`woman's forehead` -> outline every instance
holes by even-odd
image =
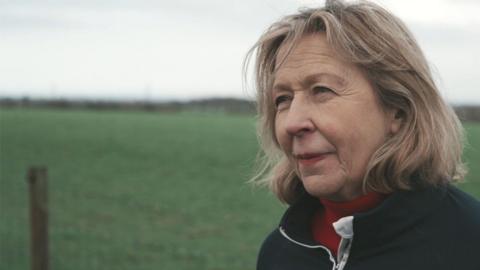
[[[276,79],[286,76],[295,71],[300,70],[304,73],[323,73],[332,74],[340,77],[344,77],[346,72],[355,67],[352,63],[345,62],[340,58],[338,53],[334,51],[328,43],[324,34],[318,33],[314,34],[309,34],[302,37],[297,41],[290,41],[281,45],[276,56],[274,75]]]
[[[313,54],[311,55],[320,54],[329,57],[336,55],[327,41],[325,33],[310,33],[293,40],[287,40],[282,43],[278,49],[276,60],[279,61],[283,60],[292,56],[304,55]]]

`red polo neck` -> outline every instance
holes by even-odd
[[[386,195],[372,192],[351,201],[337,202],[325,199],[319,199],[324,207],[319,209],[314,215],[312,225],[312,231],[315,241],[326,247],[336,256],[341,237],[335,232],[333,225],[334,222],[343,217],[352,215],[356,213],[365,212],[380,204],[386,197]]]

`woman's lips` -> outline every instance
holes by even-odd
[[[326,158],[329,153],[325,153],[321,154],[311,154],[299,155],[297,156],[297,160],[299,164],[305,166],[309,166],[313,165],[322,160]]]

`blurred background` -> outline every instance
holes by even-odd
[[[0,269],[26,269],[30,267],[29,193],[26,175],[29,166],[45,166],[48,171],[49,263],[51,269],[249,269],[255,268],[256,253],[265,235],[276,226],[284,208],[267,190],[253,188],[245,182],[251,177],[258,147],[255,135],[254,90],[250,85],[242,85],[242,63],[247,52],[266,28],[274,21],[303,7],[320,6],[324,1],[284,0],[202,1],[184,0],[172,1],[134,0],[76,1],[70,0],[48,1],[17,0],[0,2]],[[473,0],[439,0],[407,1],[376,1],[404,20],[415,35],[431,65],[442,95],[455,107],[466,128],[468,141],[464,155],[471,169],[467,181],[459,187],[480,199],[480,69],[480,2]]]

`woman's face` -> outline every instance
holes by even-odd
[[[389,135],[397,131],[400,124],[396,118],[394,111],[386,111],[380,106],[371,84],[359,69],[352,64],[339,60],[327,42],[324,34],[311,34],[303,37],[282,63],[287,48],[280,48],[277,63],[281,63],[275,75],[272,91],[273,102],[276,106],[275,127],[276,137],[282,149],[293,164],[306,190],[313,196],[335,200],[350,200],[362,195],[362,181],[366,171],[366,167],[372,155],[384,142]]]

